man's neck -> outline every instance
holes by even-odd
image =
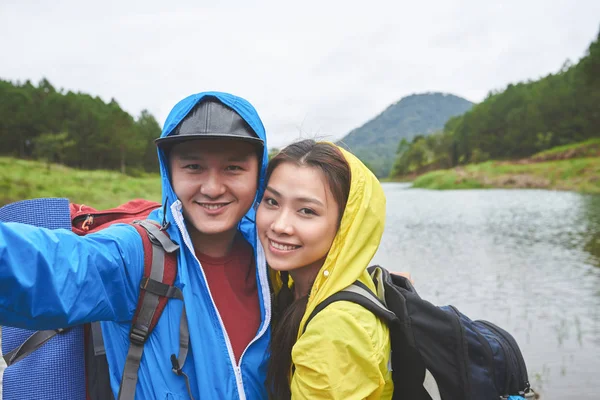
[[[190,235],[195,252],[199,252],[210,257],[219,258],[227,256],[231,250],[237,233],[236,229],[218,234],[204,234],[192,229],[190,231]]]

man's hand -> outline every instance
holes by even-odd
[[[410,272],[391,272],[389,273],[405,277],[406,278],[413,284],[414,284],[414,281],[411,276]]]

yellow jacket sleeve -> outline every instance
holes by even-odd
[[[295,369],[291,383],[292,400],[309,399],[336,399],[343,400],[388,398],[383,394],[386,381],[390,382],[391,376],[387,368],[390,352],[387,327],[378,320],[373,314],[359,306],[346,302],[337,302],[330,305],[312,320],[304,333],[295,344],[292,351],[292,359]]]

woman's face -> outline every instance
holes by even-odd
[[[334,199],[323,173],[317,168],[297,165],[284,162],[275,168],[268,182],[264,196],[258,208],[256,220],[259,237],[265,251],[267,261],[270,267],[279,271],[303,271],[314,278],[323,264],[337,231],[339,214],[338,205]]]

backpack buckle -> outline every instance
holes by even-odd
[[[132,326],[129,337],[131,342],[140,346],[144,344],[147,339],[148,335],[148,328],[141,325],[135,324],[137,325]]]
[[[181,375],[183,374],[182,369],[177,358],[175,354],[172,354],[170,358],[172,365],[172,370],[175,374],[180,376]]]

